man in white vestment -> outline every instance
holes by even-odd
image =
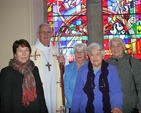
[[[60,63],[65,63],[65,59],[63,55],[58,56],[58,52],[57,48],[52,45],[51,46],[50,40],[52,36],[52,32],[51,27],[46,23],[44,23],[39,26],[37,34],[38,39],[35,45],[35,46],[32,47],[32,51],[31,58],[34,62],[36,66],[38,66],[42,83],[43,83],[44,93],[45,98],[47,107],[49,112],[50,113],[64,113],[64,107],[62,99],[62,95],[61,78],[59,64]]]

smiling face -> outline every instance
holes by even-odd
[[[16,51],[15,55],[14,55],[17,60],[22,63],[24,63],[28,61],[30,57],[30,52],[29,48],[24,46],[25,47],[19,46],[16,50]]]
[[[102,54],[100,50],[91,49],[90,52],[90,53],[89,57],[92,64],[93,68],[101,68],[103,58]]]
[[[118,41],[114,41],[114,39],[111,43],[110,49],[111,49],[112,54],[114,58],[119,58],[123,57],[124,49],[124,48],[120,42]]]
[[[85,54],[84,50],[82,50],[76,49],[75,53],[75,57],[76,61],[80,62],[84,62],[86,56],[86,52]]]
[[[46,25],[42,25],[40,28],[39,33],[38,31],[37,36],[42,44],[45,46],[49,46],[50,44],[50,40],[52,36],[51,32],[51,28],[50,27]]]

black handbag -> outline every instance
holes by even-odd
[[[139,110],[137,108],[133,108],[132,112],[130,113],[139,113]]]

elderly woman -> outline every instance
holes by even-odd
[[[0,94],[1,104],[1,113],[48,113],[48,111],[45,102],[43,90],[42,85],[40,78],[38,69],[34,64],[34,62],[30,60],[31,48],[29,44],[26,40],[22,39],[20,40],[16,40],[13,44],[13,50],[14,58],[10,60],[9,65],[1,70],[0,77],[0,90],[1,96]]]
[[[71,113],[78,113],[78,111],[81,113],[122,113],[122,102],[123,94],[121,90],[121,84],[118,75],[118,73],[115,67],[109,64],[103,60],[104,56],[104,50],[102,46],[96,43],[93,43],[88,46],[87,51],[90,61],[86,64],[81,67],[79,71],[75,86],[73,96],[71,107]]]
[[[72,97],[73,93],[76,80],[78,73],[79,70],[81,66],[85,64],[87,61],[85,60],[86,56],[86,54],[87,46],[85,44],[81,43],[77,44],[74,46],[75,59],[75,62],[68,64],[65,69],[64,82],[64,86],[66,101],[67,99],[66,107],[69,108],[69,112],[70,110],[72,101]]]
[[[107,60],[107,62],[115,66],[119,74],[119,77],[121,81],[123,94],[124,95],[123,100],[123,113],[141,113],[141,62],[137,59],[125,53],[125,45],[124,40],[119,37],[115,37],[110,40],[109,45],[110,48],[112,53],[112,57]]]

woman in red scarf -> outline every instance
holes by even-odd
[[[29,44],[26,40],[22,39],[20,40],[18,40],[13,43],[13,52],[14,58],[12,59],[10,59],[9,66],[6,67],[1,70],[0,77],[0,92],[1,104],[0,109],[1,107],[1,113],[44,113],[48,113],[48,111],[45,102],[43,90],[42,85],[40,78],[38,69],[34,64],[34,62],[30,60],[31,48]]]

